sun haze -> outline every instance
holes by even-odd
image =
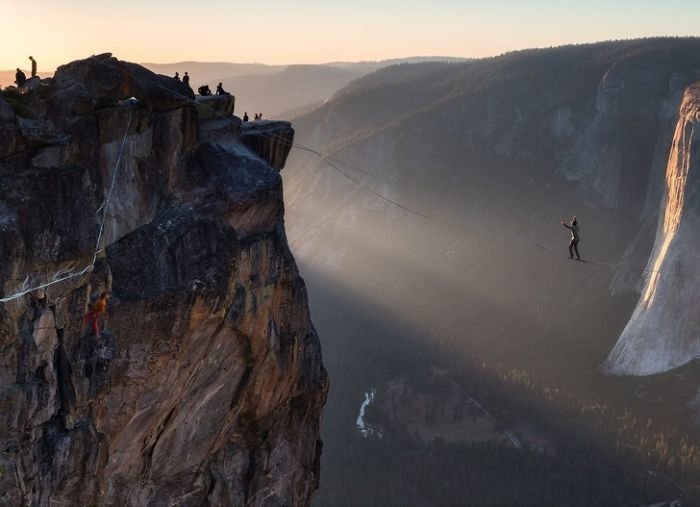
[[[204,3],[165,0],[108,2],[73,0],[58,3],[46,0],[20,3],[15,0],[0,0],[2,19],[0,69],[8,70],[27,66],[27,56],[33,54],[44,71],[72,60],[103,52],[111,52],[121,59],[143,62],[210,61],[259,62],[269,64],[314,63],[342,60],[355,61],[419,55],[434,55],[476,57],[498,54],[510,50],[599,40],[664,35],[694,35],[700,15],[700,3],[689,0],[663,1],[663,9],[659,9],[660,2],[622,0],[614,3],[599,1],[555,2],[551,0],[484,2],[456,0],[382,0],[346,2],[311,0],[281,0],[263,3],[230,1],[211,1]]]

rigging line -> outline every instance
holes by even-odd
[[[483,235],[505,240],[515,240],[530,244],[553,255],[558,258],[562,256],[562,254],[532,239],[513,233],[506,235],[501,235],[482,230],[482,231],[467,227],[463,225],[452,222],[446,222],[417,211],[388,198],[363,184],[356,179],[351,177],[331,162],[333,159],[324,155],[323,153],[308,147],[294,143],[290,143],[283,137],[273,133],[261,133],[259,134],[277,137],[281,142],[286,143],[292,147],[305,151],[310,152],[325,162],[332,168],[346,177],[365,190],[390,203],[413,214],[448,227],[459,229],[477,235]],[[681,273],[675,275],[667,270],[663,270],[644,268],[639,273],[655,273],[662,274],[667,273],[673,276],[695,278],[700,278],[700,275]],[[614,268],[628,263],[621,260],[613,262],[607,261],[588,260],[584,262],[596,265]],[[346,163],[342,163],[347,167],[366,174],[372,174],[361,170]]]
[[[305,148],[305,151],[310,151],[321,159],[334,169],[363,189],[388,202],[408,212],[439,224],[478,235],[485,235],[504,240],[516,240],[530,244],[540,249],[545,251],[558,258],[562,257],[562,254],[532,239],[513,233],[506,236],[486,231],[481,231],[452,222],[443,221],[429,215],[419,212],[386,197],[363,184],[340,169],[321,153],[309,148]],[[614,262],[590,260],[585,262],[596,265],[610,267],[612,268],[625,265],[623,261]],[[674,277],[674,275],[667,270],[662,270],[645,268],[640,271],[642,273],[657,273],[662,274],[667,273]],[[675,276],[681,277],[700,278],[700,275],[678,273]],[[279,136],[282,140],[287,141]]]
[[[310,152],[325,162],[330,167],[339,173],[362,189],[370,193],[392,205],[397,207],[409,213],[444,226],[460,230],[477,235],[488,236],[499,239],[506,240],[511,240],[515,239],[532,243],[532,241],[514,234],[504,235],[486,231],[474,229],[458,223],[445,221],[414,209],[408,206],[394,200],[380,193],[365,185],[359,180],[351,176],[345,171],[341,169],[335,164],[331,158],[316,150],[300,145],[299,146],[274,133],[260,133],[263,135],[275,136],[288,145],[304,151]],[[347,164],[343,164],[360,172],[365,172]],[[554,253],[553,251],[540,245],[536,245],[539,247]]]
[[[133,115],[133,106],[129,106],[130,110],[127,124],[113,171],[112,180],[107,197],[98,210],[102,210],[102,217],[95,249],[91,263],[79,272],[73,273],[73,268],[69,269],[67,274],[63,276],[46,283],[24,289],[14,294],[0,298],[0,303],[6,303],[13,300],[18,299],[34,291],[47,288],[70,279],[81,277],[93,269],[95,265],[98,254],[101,250],[99,246],[103,235],[107,209],[109,205],[113,192],[115,186],[116,178],[129,130]]]
[[[375,174],[368,170],[355,166],[332,157],[327,154],[293,141],[290,146],[299,150],[313,153],[321,158],[325,161],[329,161],[346,167],[353,170],[367,175],[376,180],[392,186],[393,183]],[[266,133],[261,132],[261,134],[273,136],[278,138],[285,143],[286,139],[272,132]]]
[[[260,135],[275,137],[287,145],[313,154],[325,162],[329,166],[347,178],[366,191],[408,212],[439,224],[477,235],[488,236],[504,240],[515,240],[530,244],[535,247],[545,251],[558,258],[562,257],[562,254],[532,239],[513,233],[502,235],[486,231],[473,229],[453,222],[446,222],[417,211],[388,198],[363,184],[358,180],[351,177],[331,162],[333,159],[314,149],[295,143],[291,143],[283,137],[271,132],[260,132]],[[655,273],[688,278],[700,278],[700,275],[684,273],[673,274],[668,270],[663,270],[644,268],[639,273]],[[589,260],[585,262],[595,265],[613,268],[627,264],[621,260],[616,262]],[[360,172],[368,173],[345,163],[343,165]]]
[[[129,117],[117,158],[113,172],[111,184],[106,198],[102,206],[102,218],[99,230],[92,262],[90,267],[94,267],[96,262],[98,253],[101,251],[100,244],[104,231],[104,226],[106,219],[107,212],[113,193],[117,177],[119,167],[122,156],[128,135],[133,115],[134,108],[130,105],[129,110]]]
[[[271,132],[259,132],[261,135],[278,138],[281,142],[299,150],[312,153],[324,161],[335,170],[362,188],[383,200],[412,214],[448,227],[456,228],[477,235],[483,235],[507,240],[514,239],[528,243],[557,257],[562,256],[553,250],[531,239],[509,233],[509,236],[472,229],[459,224],[445,222],[403,205],[385,196],[364,185],[358,180],[350,176],[335,165],[332,158],[322,152],[296,142],[289,142],[286,138]],[[221,119],[233,123],[231,116],[225,116],[210,106],[157,83],[150,83],[172,95],[181,98],[197,106],[205,108]],[[143,82],[143,80],[124,68],[102,61],[97,62],[130,75],[134,80]],[[596,265],[613,267],[624,265],[624,261],[611,262],[591,260],[586,262]],[[367,171],[342,162],[342,164],[356,171],[366,174],[382,181],[387,182]],[[640,273],[658,273],[662,274],[668,271],[649,269],[644,268]],[[675,276],[700,278],[700,275],[679,274]]]

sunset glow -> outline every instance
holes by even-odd
[[[210,61],[255,62],[275,64],[370,60],[419,55],[481,57],[523,48],[656,35],[695,35],[700,17],[700,4],[687,0],[661,2],[623,0],[612,5],[606,1],[558,2],[539,0],[526,3],[510,0],[485,4],[471,1],[437,0],[432,2],[387,0],[339,3],[314,0],[281,0],[263,3],[230,1],[214,1],[201,4],[179,0],[141,2],[126,0],[118,3],[71,0],[59,3],[42,0],[20,3],[15,0],[0,0],[2,16],[0,69],[7,70],[26,65],[29,53],[37,58],[41,69],[52,69],[65,62],[103,52],[111,52],[121,59],[142,62]]]

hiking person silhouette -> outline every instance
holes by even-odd
[[[31,61],[31,77],[35,77],[37,74],[37,63],[33,56],[29,56],[29,60]]]
[[[15,82],[18,87],[20,87],[24,85],[27,79],[25,73],[19,68],[17,68],[16,71],[15,78]]]
[[[578,244],[580,240],[579,232],[579,228],[576,216],[573,216],[569,225],[562,220],[560,224],[571,231],[571,239],[569,245],[569,255],[570,259],[574,259],[574,251],[576,255],[576,260],[581,260],[581,258],[578,249]]]

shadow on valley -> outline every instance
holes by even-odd
[[[610,407],[611,399],[640,387],[620,379],[601,378],[599,382],[609,384],[607,393],[590,393],[586,398],[570,395],[565,387],[544,386],[532,380],[524,369],[511,369],[480,360],[451,343],[436,343],[430,332],[393,315],[375,301],[370,301],[301,263],[309,288],[314,319],[323,342],[324,360],[333,381],[323,420],[322,483],[313,505],[631,505],[683,497],[689,502],[695,493],[686,488],[683,495],[674,482],[691,481],[700,464],[699,448],[685,436],[673,435],[687,449],[695,445],[688,463],[682,467],[645,454],[649,451],[631,443],[639,434],[632,421],[639,419],[646,438],[658,437],[660,425],[619,407]],[[430,397],[441,398],[428,381],[436,367],[448,370],[454,380],[493,415],[498,432],[525,425],[549,443],[545,447],[525,442],[519,449],[503,437],[470,442],[453,442],[441,437],[428,441],[404,431],[400,421],[392,421],[390,414],[369,410],[370,423],[382,427],[383,437],[364,438],[354,424],[366,388],[385,390],[391,379],[402,378]],[[697,373],[685,372],[684,376],[697,378]]]

